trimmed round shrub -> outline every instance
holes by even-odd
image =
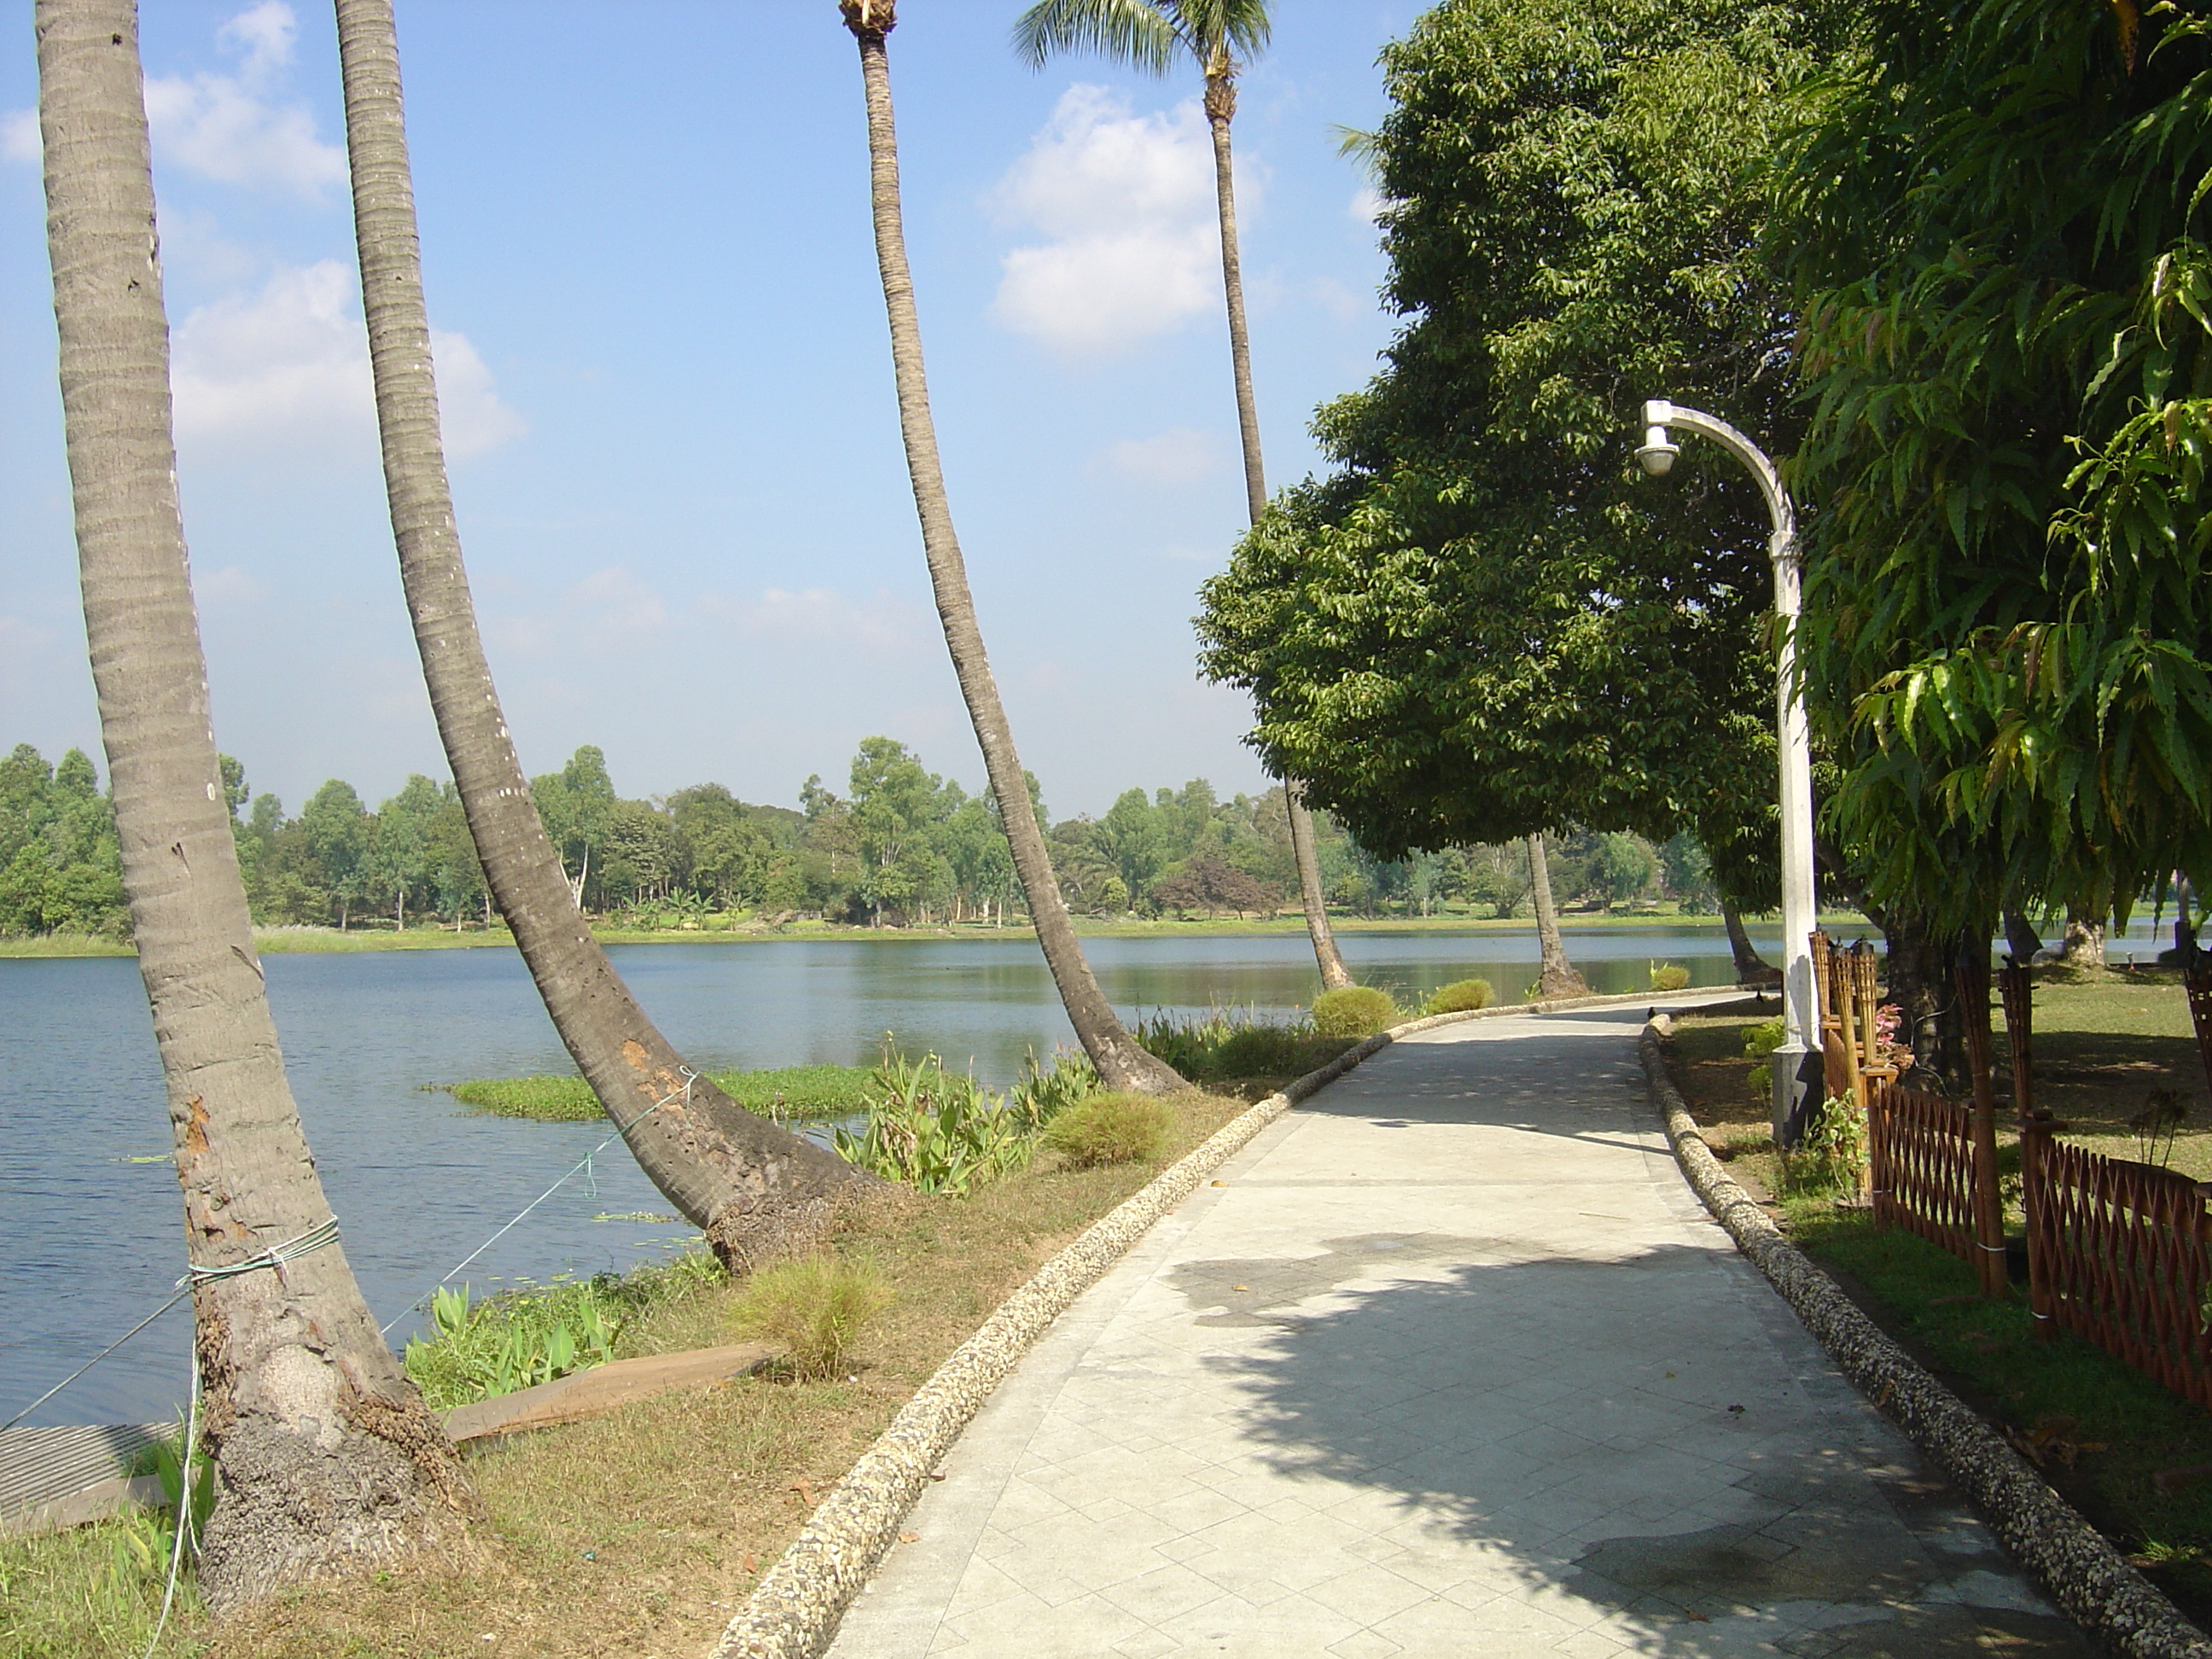
[[[1311,1021],[1317,1034],[1328,1036],[1364,1036],[1383,1030],[1397,1021],[1398,1012],[1389,994],[1376,988],[1357,986],[1323,992],[1315,999],[1311,1010]]]
[[[816,1255],[763,1267],[745,1281],[733,1310],[732,1324],[738,1334],[782,1346],[792,1372],[809,1380],[825,1380],[839,1374],[860,1330],[891,1304],[895,1295],[884,1275],[872,1264],[846,1261],[830,1255]]]
[[[1430,1015],[1480,1010],[1490,1006],[1494,997],[1493,987],[1487,980],[1477,976],[1452,982],[1437,989],[1429,998],[1425,1011]]]
[[[1649,976],[1651,991],[1661,993],[1680,991],[1688,985],[1691,972],[1686,966],[1671,963],[1656,963],[1650,966]]]
[[[1095,1094],[1060,1111],[1049,1123],[1042,1135],[1043,1145],[1058,1153],[1069,1167],[1085,1169],[1131,1162],[1150,1161],[1161,1154],[1170,1126],[1168,1109],[1158,1101],[1132,1093],[1110,1091]]]

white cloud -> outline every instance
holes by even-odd
[[[290,7],[277,0],[265,0],[228,20],[216,33],[217,46],[241,58],[235,76],[205,72],[189,76],[151,76],[145,82],[146,106],[156,158],[219,182],[276,189],[315,199],[347,176],[344,151],[317,137],[313,114],[303,103],[281,100],[283,73],[290,65],[296,21]]]
[[[1093,467],[1135,483],[1174,486],[1198,483],[1212,476],[1219,466],[1220,453],[1212,434],[1180,426],[1147,439],[1123,440],[1109,446],[1095,459]]]
[[[0,112],[0,160],[36,165],[42,161],[42,140],[36,109],[28,108]]]
[[[1109,354],[1169,331],[1218,305],[1219,277],[1210,143],[1199,103],[1189,100],[1170,112],[1134,115],[1124,98],[1101,88],[1079,84],[1062,95],[1047,125],[994,191],[993,204],[1006,218],[1046,239],[1006,253],[993,314],[1002,325],[1078,356]]]
[[[179,442],[232,449],[307,453],[348,461],[374,459],[375,429],[370,368],[350,270],[333,259],[279,270],[258,293],[229,295],[192,310],[176,331],[172,365]],[[459,459],[486,452],[526,431],[526,422],[500,399],[480,355],[464,335],[434,329],[432,339],[447,454]]]
[[[1381,216],[1393,204],[1371,185],[1363,185],[1353,193],[1347,204],[1347,214],[1355,221],[1379,227]]]

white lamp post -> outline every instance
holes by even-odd
[[[1772,1056],[1774,1132],[1779,1139],[1798,1104],[1799,1075],[1806,1054],[1820,1049],[1819,1009],[1808,939],[1816,921],[1813,858],[1813,810],[1808,732],[1802,701],[1795,682],[1795,624],[1802,608],[1801,567],[1793,506],[1770,459],[1735,428],[1700,411],[1655,398],[1644,405],[1644,441],[1636,455],[1649,475],[1663,477],[1679,452],[1668,428],[1678,425],[1713,439],[1740,459],[1757,481],[1769,508],[1772,525],[1769,548],[1775,584],[1775,611],[1781,623],[1778,688],[1778,732],[1780,757],[1784,1042]]]

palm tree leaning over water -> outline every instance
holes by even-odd
[[[1205,79],[1203,106],[1212,137],[1224,292],[1249,520],[1256,525],[1267,507],[1267,490],[1251,372],[1234,198],[1231,131],[1241,63],[1265,47],[1271,28],[1267,0],[1038,0],[1015,23],[1015,49],[1038,69],[1056,52],[1086,47],[1139,70],[1162,75],[1186,56],[1197,61]],[[1301,781],[1285,779],[1285,805],[1303,907],[1324,988],[1341,988],[1353,983],[1334,942],[1320,878],[1312,823]]]
[[[540,820],[502,716],[478,631],[457,532],[441,436],[391,0],[336,0],[357,240],[389,504],[406,597],[438,727],[486,877],[562,1039],[650,1179],[735,1268],[796,1243],[823,1224],[840,1188],[866,1177],[835,1155],[747,1112],[686,1064],[639,1006],[590,933]]]
[[[840,11],[858,45],[866,94],[874,232],[887,310],[902,433],[936,605],[1030,915],[1071,1024],[1104,1082],[1113,1088],[1165,1094],[1186,1086],[1177,1073],[1135,1043],[1103,995],[1085,958],[1049,863],[1025,778],[988,659],[949,507],[929,404],[919,325],[903,238],[896,131],[885,39],[896,24],[894,0],[841,0]]]
[[[168,355],[134,0],[40,0],[35,12],[41,129],[63,404],[88,642],[131,917],[167,1091],[191,1278],[198,1409],[219,1493],[199,1560],[201,1590],[219,1612],[313,1577],[372,1569],[416,1551],[458,1543],[474,1504],[455,1451],[381,1337],[348,1264],[289,1091],[252,937],[216,745],[176,488]]]

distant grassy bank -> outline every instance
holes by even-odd
[[[756,1071],[733,1071],[708,1073],[709,1079],[737,1103],[757,1114],[778,1121],[837,1117],[867,1109],[865,1086],[873,1073],[870,1067],[817,1065]],[[446,1086],[459,1102],[490,1115],[550,1121],[594,1121],[603,1116],[602,1106],[581,1076],[572,1074],[469,1080]]]
[[[593,934],[603,944],[641,945],[775,943],[826,939],[889,944],[920,940],[999,940],[1034,937],[1027,926],[995,927],[979,924],[874,928],[801,920],[774,927],[747,918],[710,918],[701,927],[645,930],[594,925]],[[514,939],[506,927],[472,927],[459,933],[443,927],[356,929],[297,927],[258,931],[255,944],[263,954],[320,953],[513,946]],[[1264,920],[1158,921],[1076,917],[1077,933],[1085,938],[1222,937],[1303,933],[1304,917],[1291,914]],[[1502,919],[1453,914],[1428,918],[1332,916],[1332,927],[1346,934],[1516,934],[1531,933],[1534,923],[1526,917]],[[135,954],[129,943],[107,937],[57,934],[0,939],[0,958],[114,957]],[[1569,931],[1651,931],[1721,926],[1717,916],[1660,912],[1569,914],[1561,919]],[[1821,919],[1830,930],[1848,933],[1870,927],[1856,913],[1838,912]]]

